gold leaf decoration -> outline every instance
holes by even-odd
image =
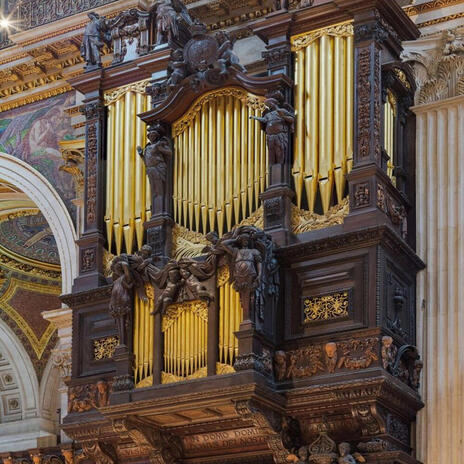
[[[113,357],[116,348],[119,344],[119,337],[115,336],[109,336],[111,337],[106,337],[94,340],[93,343],[94,355],[94,359],[96,360],[109,359]]]
[[[342,224],[349,211],[349,201],[347,196],[341,203],[334,206],[328,210],[327,214],[321,215],[300,209],[296,206],[292,205],[292,211],[291,224],[292,230],[295,234],[299,234],[310,231],[325,228],[336,225]]]
[[[347,290],[345,291],[314,297],[308,297],[304,299],[303,304],[304,318],[305,316],[304,322],[307,323],[323,321],[347,317],[348,316],[349,298],[349,294]]]

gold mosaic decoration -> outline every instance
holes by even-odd
[[[8,303],[15,294],[16,290],[20,289],[24,289],[28,291],[52,295],[59,295],[60,291],[59,287],[39,284],[40,283],[26,282],[12,277],[6,290],[0,297],[0,309],[4,312],[14,321],[30,343],[38,359],[41,359],[44,352],[56,328],[51,322],[39,339],[34,331],[20,313]]]
[[[348,290],[344,291],[322,296],[305,298],[303,302],[304,322],[307,323],[318,322],[347,317],[348,316],[349,296]]]
[[[93,341],[94,359],[96,360],[109,359],[113,357],[116,348],[119,344],[119,338],[116,336],[111,336],[109,337],[101,338]]]

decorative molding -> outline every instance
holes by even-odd
[[[437,18],[419,23],[415,24],[419,28],[423,28],[451,21],[458,19],[460,19],[464,17],[464,12],[459,13]]]
[[[101,380],[94,384],[79,385],[70,387],[68,393],[68,413],[80,413],[89,411],[93,409],[104,407],[109,404],[109,396],[113,386],[111,382]]]
[[[376,337],[369,337],[364,339],[352,339],[344,341],[330,342],[319,344],[310,345],[294,350],[286,352],[282,351],[277,351],[274,356],[274,370],[278,381],[311,377],[318,374],[327,373],[333,373],[341,369],[356,370],[365,369],[379,361],[378,353],[379,345],[379,339]]]
[[[416,4],[404,7],[403,9],[409,16],[413,16],[425,13],[433,10],[440,9],[464,3],[464,0],[434,0],[426,2],[420,4]]]

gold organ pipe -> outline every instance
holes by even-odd
[[[346,116],[346,160],[347,164],[346,169],[346,173],[351,171],[353,162],[353,148],[354,126],[354,118],[352,117],[354,109],[354,43],[353,36],[348,36],[346,39]]]
[[[241,135],[242,133],[241,142],[240,165],[241,166],[240,173],[240,199],[241,203],[242,217],[247,217],[247,186],[248,164],[248,155],[247,157],[248,147],[247,145],[248,141],[248,137],[243,136],[243,134],[247,134],[248,122],[249,108],[242,104],[241,111]]]
[[[354,63],[353,30],[352,24],[344,23],[292,37],[292,45],[296,60],[295,79],[295,108],[297,116],[295,136],[295,154],[292,172],[294,177],[297,203],[300,207],[305,190],[308,209],[313,213],[320,202],[324,214],[335,203],[342,202],[346,187],[346,175],[352,167],[353,147],[353,103]]]
[[[179,154],[178,138],[176,136],[173,140],[173,146],[175,155],[173,161],[173,216],[175,222],[180,222],[178,215],[178,189],[179,191],[178,182],[179,178],[180,180],[178,169],[178,165],[180,157]]]
[[[209,226],[210,230],[214,230],[216,225],[216,212],[217,208],[216,201],[216,183],[218,179],[216,177],[216,125],[215,117],[216,107],[214,99],[209,102],[208,109],[209,131],[208,133],[209,137],[208,151],[209,157],[209,176],[208,180],[209,190],[208,200],[209,218]]]
[[[241,164],[241,159],[242,141],[244,137],[238,137],[241,129],[241,114],[240,101],[236,99],[231,98],[233,109],[233,119],[234,123],[233,128],[234,139],[233,162],[233,175],[234,179],[233,184],[233,206],[235,223],[240,222],[240,206],[241,194],[240,190]]]
[[[119,143],[115,143],[114,147],[115,149],[115,168],[114,177],[115,181],[114,204],[114,230],[116,247],[116,251],[119,256],[122,250],[122,240],[123,230],[122,226],[121,205],[124,192],[122,191],[122,184],[123,174],[121,169],[117,169],[119,163],[123,162],[122,154],[122,150],[124,138],[124,132],[121,132]],[[124,101],[119,99],[116,103],[115,125],[119,133],[119,128],[123,127],[123,119]],[[116,138],[114,142],[117,142]]]
[[[224,98],[217,99],[216,124],[217,133],[216,136],[217,145],[216,152],[217,159],[216,168],[217,168],[215,181],[216,187],[216,204],[218,205],[217,212],[217,224],[219,234],[222,235],[224,228],[224,221],[225,179],[224,165],[225,157],[225,135],[224,131],[225,105]]]
[[[115,120],[115,109],[113,105],[108,108],[108,125],[107,148],[107,172],[106,193],[107,205],[105,218],[108,246],[110,251],[112,248],[113,230],[114,220],[114,170],[115,166],[114,155]]]
[[[296,103],[296,129],[295,142],[294,159],[293,172],[298,207],[301,207],[301,201],[303,186],[304,157],[305,153],[304,148],[304,123],[305,119],[304,117],[305,85],[304,50],[298,50],[295,59],[295,77],[296,85],[295,87],[296,95],[295,99]]]
[[[151,201],[148,182],[146,177],[144,164],[136,152],[136,145],[146,146],[146,125],[136,116],[148,108],[149,98],[141,93],[145,87],[143,82],[105,93],[105,103],[108,109],[107,116],[107,125],[108,129],[107,144],[106,205],[105,218],[109,250],[118,254],[124,251],[132,253],[135,247],[141,247],[143,239],[143,223],[149,216]]]
[[[335,76],[340,76],[335,80],[334,91],[334,170],[335,183],[338,203],[343,200],[346,181],[345,182],[346,163],[345,159],[346,149],[346,94],[346,70],[345,41],[339,37],[334,37],[334,54]]]
[[[175,156],[174,202],[175,206],[175,220],[182,226],[205,233],[215,229],[221,235],[235,224],[246,217],[258,207],[259,195],[266,187],[268,167],[267,165],[265,135],[256,121],[249,120],[249,115],[260,115],[264,107],[262,98],[254,96],[239,88],[232,87],[212,92],[201,97],[180,120],[173,123],[173,132]],[[182,201],[181,212],[179,206]]]
[[[201,212],[200,208],[201,202],[201,163],[202,159],[201,146],[201,115],[197,114],[195,119],[195,123],[194,130],[195,130],[194,139],[195,143],[194,148],[195,148],[194,155],[194,187],[193,185],[194,193],[194,205],[195,225],[195,229],[198,233],[200,230],[200,216]]]

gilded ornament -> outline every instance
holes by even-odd
[[[353,26],[351,22],[349,23],[344,23],[320,29],[292,37],[291,41],[292,43],[292,51],[297,51],[304,48],[308,47],[312,43],[318,39],[325,35],[336,37],[348,37],[353,36],[354,32]]]
[[[208,92],[200,97],[194,102],[189,110],[178,120],[172,125],[172,133],[173,137],[176,137],[184,132],[187,127],[191,125],[197,115],[206,103],[213,101],[220,97],[229,96],[237,99],[243,102],[248,108],[264,111],[265,107],[264,98],[251,94],[245,90],[237,87],[227,87]]]
[[[303,210],[292,204],[291,228],[293,233],[297,234],[329,227],[336,225],[343,224],[345,218],[349,212],[349,201],[348,197],[345,197],[342,202],[330,208],[326,214],[320,215],[309,211]]]
[[[394,70],[395,74],[398,78],[403,84],[407,89],[411,89],[411,85],[405,73],[402,69],[398,68],[394,68]]]
[[[207,323],[208,319],[208,306],[206,302],[202,300],[173,304],[168,306],[167,310],[164,316],[163,315],[162,328],[163,332],[167,331],[178,318],[185,312],[191,312],[202,320]]]
[[[183,258],[193,258],[204,254],[203,249],[210,243],[203,234],[192,231],[180,225],[176,224],[173,229],[172,234],[172,239],[173,245],[172,254],[177,261]]]
[[[304,322],[307,323],[337,319],[346,317],[348,316],[349,302],[349,291],[344,291],[317,297],[311,297],[305,298],[303,302]]]
[[[218,268],[216,277],[217,281],[217,287],[221,287],[223,286],[228,282],[230,278],[230,274],[228,266],[220,266],[222,267]]]
[[[119,338],[116,336],[110,336],[112,337],[107,337],[94,340],[93,342],[94,360],[111,359],[113,356],[116,348],[119,344]]]
[[[129,92],[139,93],[140,94],[145,95],[146,88],[151,80],[147,79],[138,82],[129,84],[107,92],[104,95],[104,100],[105,106],[109,106],[122,98]]]

